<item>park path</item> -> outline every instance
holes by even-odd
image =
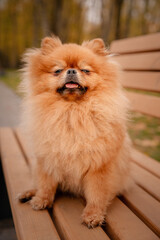
[[[2,82],[0,80],[0,126],[4,126],[15,127],[19,125],[20,119],[20,106],[21,100],[19,96],[18,96],[9,88]]]

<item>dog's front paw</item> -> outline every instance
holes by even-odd
[[[19,195],[17,197],[19,201],[23,203],[28,201],[32,199],[33,195],[34,197],[36,193],[36,189],[32,189],[32,190],[25,191],[24,193],[17,194]]]
[[[99,208],[91,206],[86,206],[86,207],[83,212],[82,217],[82,223],[84,223],[88,228],[92,228],[103,225],[105,222],[105,215]]]
[[[31,205],[34,210],[41,210],[47,208],[51,208],[53,204],[53,199],[45,198],[37,196],[35,196],[35,198],[34,196],[30,202]]]

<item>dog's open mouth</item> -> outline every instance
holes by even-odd
[[[82,94],[86,92],[87,91],[87,87],[85,87],[81,86],[78,82],[71,81],[66,83],[63,85],[63,87],[57,89],[57,92],[61,93],[61,94],[65,92],[71,93],[76,92],[81,92]]]
[[[64,85],[66,89],[75,89],[80,88],[80,85],[78,83],[72,82],[68,82],[70,83],[67,83]]]

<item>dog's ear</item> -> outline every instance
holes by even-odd
[[[101,38],[97,38],[95,39],[94,39],[90,41],[86,41],[82,43],[82,46],[85,47],[89,48],[91,50],[95,53],[99,55],[104,56],[108,55],[108,52],[105,46],[104,42]]]
[[[51,53],[55,48],[61,46],[62,44],[62,43],[58,37],[46,37],[42,40],[41,45],[41,50],[44,55]]]

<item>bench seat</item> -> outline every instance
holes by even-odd
[[[11,206],[14,222],[18,239],[27,240],[29,239],[34,240],[57,240],[62,239],[67,240],[71,240],[75,239],[80,240],[96,239],[103,240],[115,239],[126,240],[157,240],[160,236],[160,164],[135,150],[133,151],[132,158],[132,166],[136,183],[135,184],[130,192],[122,196],[116,198],[112,203],[108,209],[107,216],[107,221],[102,230],[101,226],[94,229],[89,229],[85,226],[81,224],[81,214],[84,207],[82,200],[64,194],[57,196],[52,210],[48,210],[36,211],[32,210],[28,203],[22,204],[18,202],[17,197],[18,193],[23,192],[31,187],[31,172],[30,168],[32,159],[26,145],[25,137],[21,133],[20,129],[2,128],[0,130],[0,145],[1,159],[5,177],[7,188]]]

